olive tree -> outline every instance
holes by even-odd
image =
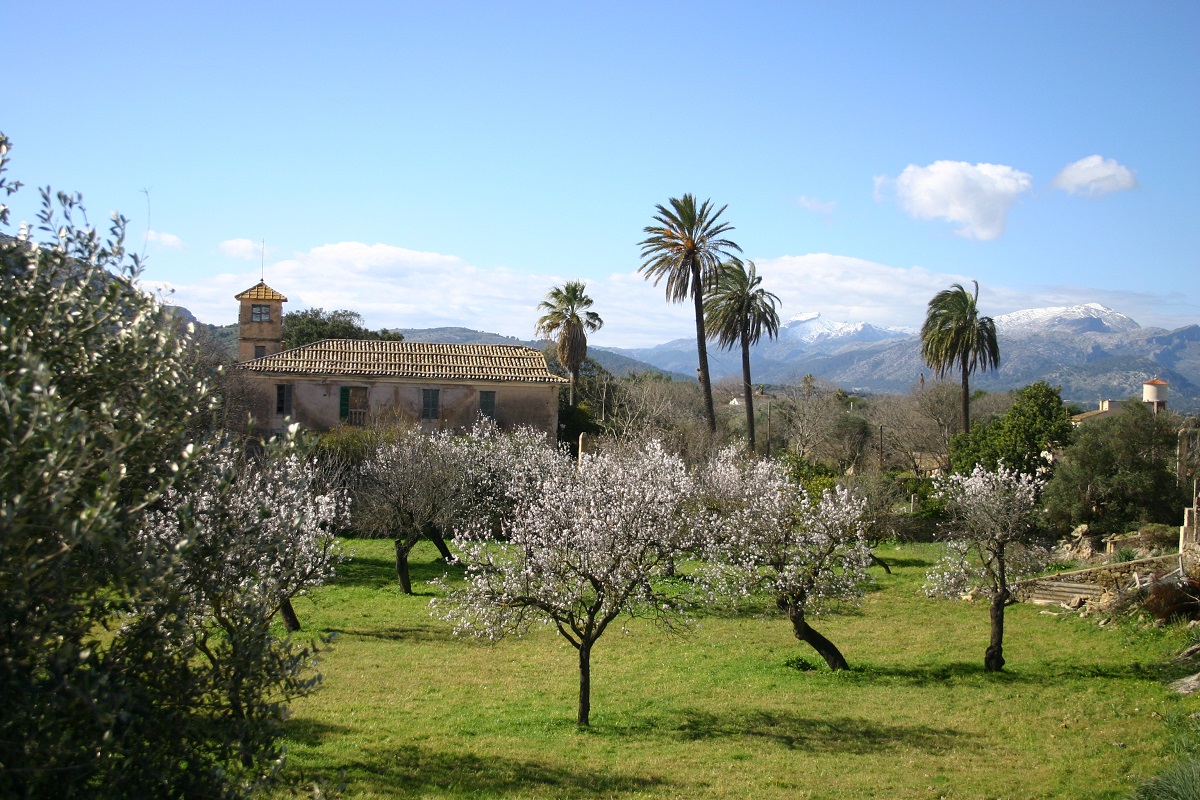
[[[172,496],[197,484],[205,457],[216,445],[208,433],[214,398],[206,381],[191,370],[186,341],[156,302],[138,287],[139,262],[124,251],[125,219],[115,215],[106,235],[89,226],[78,195],[45,191],[36,223],[0,241],[0,546],[0,796],[182,797],[247,795],[276,773],[283,753],[277,738],[288,700],[313,688],[312,650],[278,638],[257,602],[258,582],[223,580],[223,567],[186,536],[171,547],[159,547],[144,537],[148,511],[168,507]],[[11,195],[20,185],[6,179],[8,140],[0,134],[0,192]],[[213,638],[218,612],[227,615],[228,629]],[[221,536],[233,543],[243,529],[230,526]],[[8,227],[8,209],[0,204],[0,230]],[[212,587],[202,598],[191,590],[203,583]],[[219,641],[211,660],[202,648]]]

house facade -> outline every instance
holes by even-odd
[[[550,372],[542,352],[519,345],[474,345],[340,339],[326,340],[283,351],[280,337],[264,342],[259,328],[265,320],[250,320],[249,338],[239,330],[239,354],[252,354],[239,360],[238,372],[257,398],[252,414],[257,430],[281,431],[290,421],[321,432],[342,425],[371,425],[407,421],[429,430],[469,428],[482,416],[493,418],[503,430],[526,425],[543,431],[553,440],[558,432],[559,387],[569,381]],[[247,306],[266,305],[260,298],[270,292],[279,297],[278,306],[258,312],[281,321],[283,296],[263,284],[236,296],[242,304],[240,319],[247,316]]]
[[[531,425],[553,437],[557,434],[559,388],[567,380],[549,372],[543,354],[530,348],[511,345],[465,345],[363,340],[326,340],[239,364],[241,374],[266,402],[255,415],[257,427],[278,431],[292,420],[311,430],[326,430],[341,425],[371,425],[405,420],[430,430],[469,428],[481,415],[495,419],[502,429]]]

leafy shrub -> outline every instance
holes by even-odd
[[[1189,760],[1174,765],[1159,775],[1144,782],[1133,796],[1133,800],[1200,800],[1200,760]]]
[[[1121,546],[1114,555],[1112,560],[1119,563],[1123,563],[1135,560],[1137,557],[1137,553],[1132,546]]]
[[[786,667],[800,671],[809,672],[817,670],[818,666],[811,661],[801,656],[793,656],[786,659],[782,664]]]

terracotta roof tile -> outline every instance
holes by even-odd
[[[235,296],[236,300],[261,300],[287,302],[287,298],[278,292],[266,285],[261,279],[259,283]]]
[[[424,380],[521,382],[532,383],[567,383],[566,379],[549,372],[543,354],[528,347],[513,345],[444,344],[369,340],[333,339],[326,340],[241,363],[238,368],[255,373],[276,374],[403,378]]]

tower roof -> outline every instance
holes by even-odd
[[[1143,385],[1148,385],[1165,386],[1170,385],[1166,382],[1156,377],[1150,380],[1145,381]]]
[[[235,296],[236,300],[257,300],[287,302],[287,298],[275,290],[266,285],[264,281],[260,280],[256,285],[246,290]]]

